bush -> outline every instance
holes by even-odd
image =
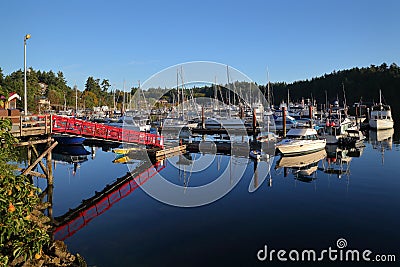
[[[0,139],[1,143],[0,154],[0,266],[9,264],[18,258],[23,258],[24,261],[35,258],[37,259],[41,257],[43,247],[48,245],[50,241],[50,237],[44,228],[39,226],[32,212],[40,202],[36,193],[38,189],[32,184],[26,176],[16,174],[16,167],[9,163],[17,161],[15,149],[12,145],[16,142],[15,138],[10,134],[11,122],[7,120],[0,120]]]

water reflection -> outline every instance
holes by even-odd
[[[271,187],[272,183],[271,168],[274,161],[274,156],[271,154],[265,154],[259,159],[261,160],[253,160],[254,162],[253,176],[250,183],[248,187],[248,192],[252,193],[256,191],[263,183],[268,176],[268,186]]]
[[[298,180],[304,182],[310,182],[316,179],[316,173],[318,169],[318,164],[325,158],[327,154],[325,150],[320,151],[304,155],[296,156],[281,156],[276,165],[275,169],[283,168],[284,172],[284,176],[285,178],[290,170],[297,181]]]
[[[98,192],[96,191],[94,195],[88,199],[83,200],[81,204],[62,215],[54,218],[53,220],[56,227],[53,233],[56,240],[63,240],[75,234],[79,230],[88,225],[90,221],[99,216],[112,207],[113,205],[129,195],[139,187],[145,183],[151,178],[155,176],[158,172],[165,168],[164,161],[158,162],[153,165],[149,165],[142,161],[133,172],[128,172],[124,177],[117,178],[115,182],[105,187],[102,191]]]
[[[85,149],[83,145],[58,145],[52,150],[52,155],[54,167],[55,169],[57,166],[57,164],[69,164],[73,165],[72,172],[73,175],[76,175],[77,170],[84,161],[85,163],[88,159],[88,155],[92,154],[91,153]]]
[[[373,149],[379,150],[381,154],[381,162],[383,166],[384,164],[384,154],[385,150],[392,150],[393,142],[394,129],[392,128],[393,129],[379,130],[369,130],[369,137],[368,139],[370,144],[372,145]]]
[[[354,157],[361,157],[364,149],[364,146],[356,148],[352,148],[340,147],[335,145],[331,145],[326,147],[327,155],[326,160],[324,166],[324,172],[328,174],[336,174],[338,179],[342,178],[342,175],[346,175],[348,177],[350,174],[350,163]]]

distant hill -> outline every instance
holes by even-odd
[[[389,66],[385,63],[378,66],[372,65],[368,67],[358,68],[358,67],[346,70],[334,71],[331,73],[310,80],[298,81],[289,84],[283,83],[272,83],[274,104],[279,104],[282,100],[286,100],[289,89],[291,100],[300,100],[304,98],[316,99],[319,104],[325,104],[325,90],[330,103],[339,98],[341,105],[343,102],[345,93],[347,103],[350,104],[361,101],[366,102],[379,101],[379,89],[381,89],[384,98],[384,102],[393,106],[400,105],[396,103],[400,99],[399,95],[400,83],[400,67],[393,63]],[[265,91],[266,86],[262,85],[261,90]]]

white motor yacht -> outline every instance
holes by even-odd
[[[305,154],[317,151],[324,149],[326,144],[326,140],[318,138],[316,130],[312,128],[291,128],[288,132],[285,139],[284,139],[275,145],[276,149],[283,155],[296,155]]]

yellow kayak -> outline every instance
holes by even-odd
[[[138,150],[138,148],[134,147],[130,148],[117,148],[113,149],[113,152],[117,154],[122,154],[124,155],[136,150]]]

